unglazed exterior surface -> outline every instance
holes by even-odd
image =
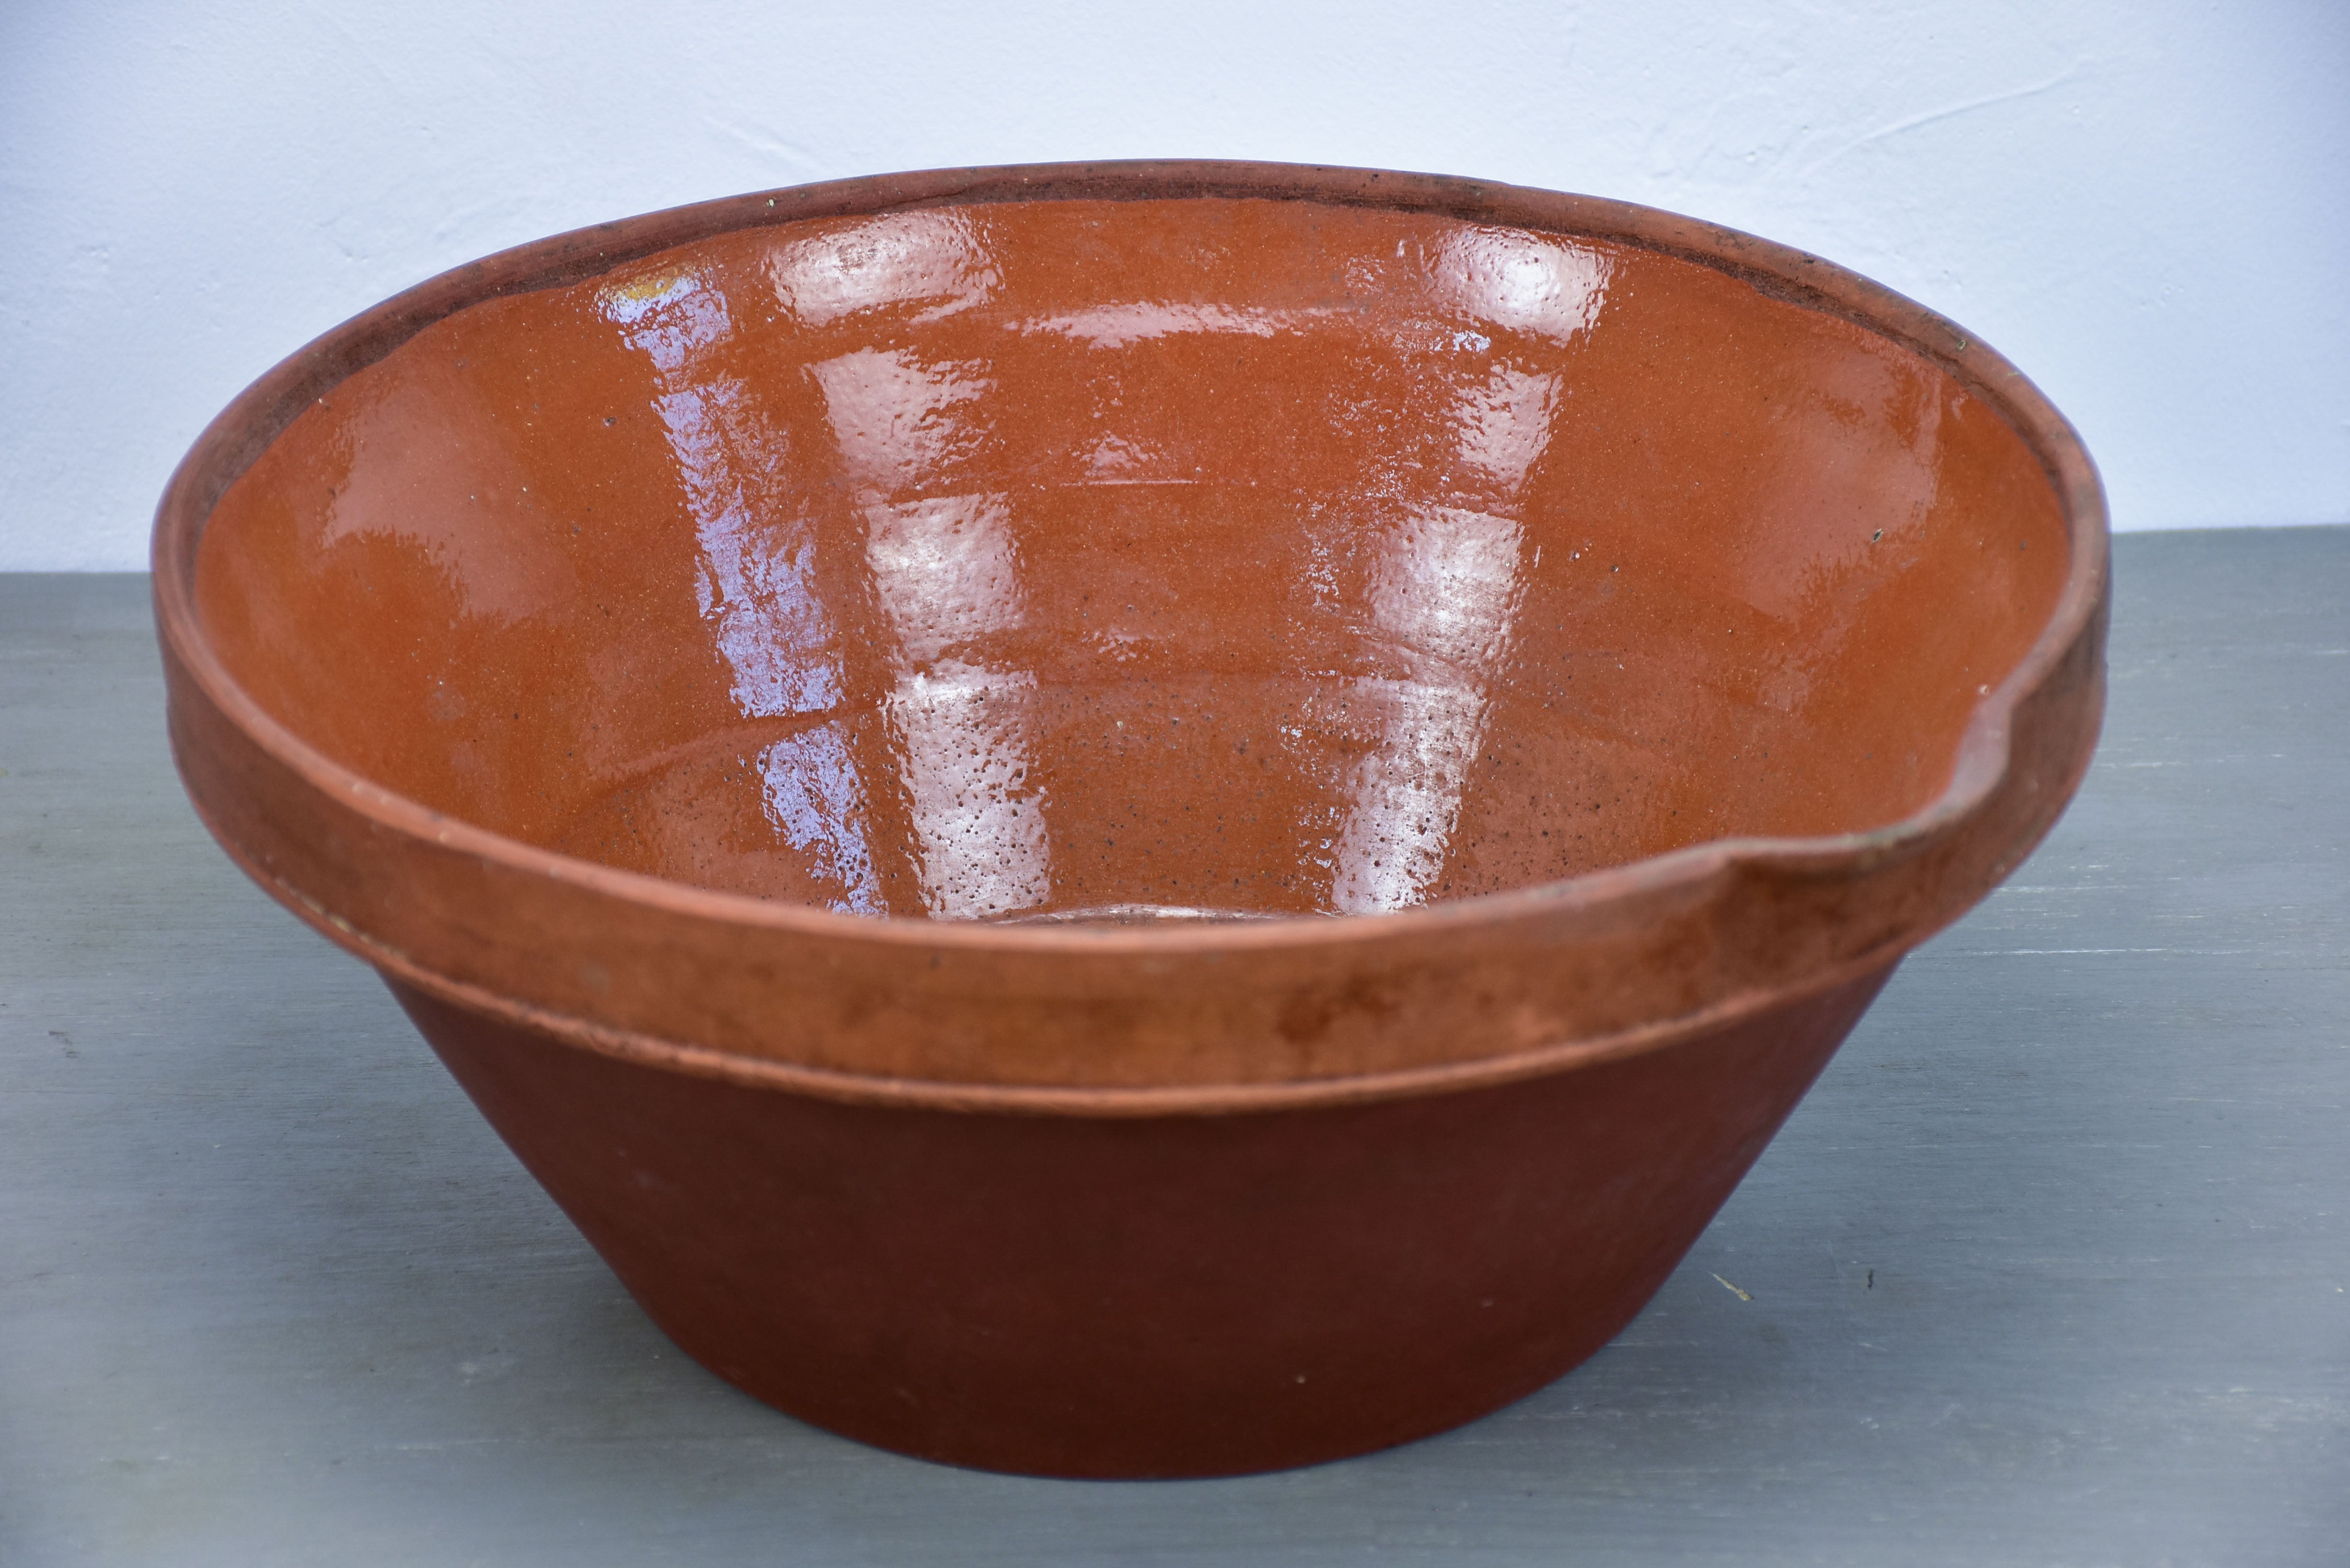
[[[383,971],[476,1101],[679,1343],[745,1388],[842,1431],[926,1456],[1053,1473],[1201,1474],[1310,1461],[1443,1428],[1541,1385],[1604,1343],[1673,1266],[1903,952],[1986,892],[2053,823],[2087,762],[2101,708],[2106,524],[2086,457],[2027,382],[1945,322],[1812,258],[1640,208],[1430,178],[1246,165],[1120,165],[900,176],[716,202],[545,242],[440,278],[322,339],[239,400],[183,464],[159,517],[156,578],[177,757],[206,822],[265,887]]]

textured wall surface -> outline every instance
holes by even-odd
[[[894,5],[427,0],[394,6],[10,0],[0,32],[0,570],[139,566],[153,499],[182,450],[239,387],[309,337],[405,286],[484,253],[598,220],[746,190],[910,167],[1076,158],[1221,156],[1403,167],[1611,195],[1692,213],[1805,247],[1875,277],[1960,320],[2022,366],[2077,422],[2104,468],[2122,528],[2350,519],[2350,8],[2334,0],[2191,4],[1658,0],[1640,7],[1519,0],[1450,3]]]

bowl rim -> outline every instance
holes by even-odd
[[[1173,955],[1335,948],[1396,938],[1408,930],[1502,927],[1532,915],[1632,901],[1755,867],[1793,871],[1883,857],[1944,831],[1983,807],[2008,775],[2016,711],[2056,674],[2106,605],[2109,571],[2108,513],[2095,468],[2074,429],[2023,373],[1962,327],[1900,294],[1816,256],[1724,226],[1620,201],[1449,176],[1329,166],[1219,161],[1144,160],[983,167],[887,174],[758,192],[603,223],[516,246],[434,275],[332,328],[259,376],[206,426],[170,479],[157,510],[151,551],[155,613],[165,651],[217,711],[274,762],[386,833],[428,840],[522,874],[669,912],[785,934],[987,954]],[[328,758],[262,708],[232,677],[203,631],[193,591],[202,531],[222,496],[315,399],[446,317],[499,296],[574,286],[667,250],[729,234],[817,219],[1024,201],[1263,199],[1421,213],[1648,250],[1724,273],[1778,300],[1846,321],[1920,357],[1950,375],[2012,429],[2046,473],[2071,535],[2064,583],[2045,625],[2008,675],[1978,697],[1941,791],[1901,819],[1835,836],[1719,838],[1568,877],[1390,912],[1126,927],[947,920],[855,915],[697,886],[561,854],[432,809]],[[309,923],[379,965],[386,955],[330,916]],[[1929,921],[1903,950],[1955,917],[1955,912]]]

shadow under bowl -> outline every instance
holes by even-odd
[[[205,823],[265,889],[379,971],[477,1105],[658,1322],[691,1355],[764,1400],[853,1438],[947,1462],[1064,1476],[1232,1474],[1339,1458],[1452,1427],[1544,1385],[1604,1345],[1674,1268],[1906,951],[1978,901],[2043,836],[2081,779],[2103,711],[2104,503],[2078,440],[2026,380],[1947,321],[1810,255],[1627,204],[1432,177],[1248,164],[1157,163],[930,172],[759,193],[561,235],[446,274],[328,334],[249,389],[198,441],[158,515],[155,587],[176,760]]]

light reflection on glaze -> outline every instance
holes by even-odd
[[[1011,504],[1003,494],[977,494],[872,505],[868,511],[867,560],[903,659],[919,669],[966,643],[1021,625],[1023,609],[1009,527]]]
[[[731,334],[730,312],[723,293],[706,279],[691,274],[607,290],[601,299],[604,313],[654,365],[662,389],[655,403],[697,527],[697,606],[733,675],[732,699],[745,718],[785,718],[834,711],[841,702],[841,673],[831,649],[832,626],[815,583],[816,537],[806,517],[765,504],[777,488],[762,470],[780,454],[783,442],[740,378],[696,375],[696,358]],[[881,896],[861,824],[867,813],[862,786],[843,725],[836,722],[802,731],[765,746],[759,758],[764,812],[783,840],[815,860],[817,874],[846,890],[831,906],[847,912],[879,912]]]
[[[1482,385],[1464,387],[1455,399],[1452,424],[1460,457],[1491,485],[1514,500],[1528,473],[1549,442],[1559,379],[1555,373],[1533,373],[1497,364]]]
[[[882,913],[875,870],[861,826],[868,815],[868,806],[843,726],[835,722],[785,737],[765,747],[759,758],[763,812],[785,843],[816,859],[817,873],[846,885],[848,897],[829,902],[838,912]]]
[[[803,326],[822,327],[865,311],[912,305],[928,306],[913,319],[927,323],[984,301],[1001,278],[967,218],[941,211],[883,215],[776,247],[766,268],[779,305]]]
[[[898,499],[952,476],[984,443],[994,382],[984,362],[928,359],[908,348],[867,348],[813,363],[833,444],[858,500],[875,599],[894,639],[888,713],[924,907],[936,918],[994,917],[1040,906],[1050,898],[1050,839],[1023,719],[1035,674],[990,660],[977,645],[1024,620],[1008,496],[986,493]],[[1369,565],[1368,632],[1415,657],[1413,678],[1351,682],[1378,722],[1378,741],[1336,780],[1341,812],[1330,855],[1332,907],[1347,913],[1399,909],[1422,901],[1446,862],[1520,594],[1522,528],[1507,513],[1551,438],[1560,377],[1498,360],[1478,379],[1454,379],[1446,421],[1457,479],[1496,511],[1416,504],[1387,535],[1384,555]],[[734,406],[741,390],[720,380],[669,398],[662,409],[702,516],[712,580],[703,612],[732,601],[758,606],[754,636],[721,629],[746,714],[815,697],[837,669],[807,658],[830,637],[790,557],[744,563],[737,501],[706,455],[726,446],[703,433],[718,419],[749,438],[733,450],[767,451]],[[802,326],[822,327],[860,311],[916,304],[927,321],[985,299],[1001,280],[965,220],[909,213],[783,246],[768,264],[778,300]],[[1461,230],[1424,260],[1432,293],[1462,316],[1499,329],[1568,341],[1596,322],[1608,277],[1605,256],[1583,246],[1506,231]],[[1316,329],[1332,312],[1143,300],[1111,303],[1014,325],[1114,353],[1179,337],[1261,337]],[[768,753],[768,814],[796,846],[828,841],[863,808],[854,765],[817,732]],[[672,288],[639,330],[649,351],[677,363],[727,327],[714,290]],[[1105,429],[1083,454],[1086,483],[1167,482],[1147,448]],[[1433,352],[1487,354],[1491,338],[1459,327],[1436,334]]]
[[[1511,631],[1523,593],[1522,526],[1506,514],[1552,439],[1560,378],[1502,364],[1455,390],[1449,422],[1458,459],[1492,496],[1496,510],[1420,508],[1388,534],[1372,579],[1370,624],[1374,633],[1436,660],[1412,680],[1357,682],[1357,692],[1381,717],[1378,742],[1355,763],[1341,787],[1346,810],[1332,848],[1332,906],[1344,913],[1373,913],[1422,903],[1451,855],[1468,774],[1483,742],[1491,704],[1489,689],[1510,658]],[[1497,324],[1567,338],[1596,321],[1607,276],[1603,261],[1588,253],[1524,236],[1476,231],[1455,237],[1438,273]]]
[[[1507,329],[1545,337],[1564,344],[1595,326],[1612,268],[1607,255],[1596,248],[1528,233],[1493,228],[1465,228],[1447,236],[1434,257],[1433,276],[1438,295],[1463,313]]]
[[[1034,908],[1049,897],[1049,846],[1041,805],[1028,781],[1032,753],[1021,722],[1024,702],[1035,687],[1033,674],[948,657],[991,635],[1017,628],[1024,618],[1003,496],[985,494],[868,506],[867,557],[879,601],[894,632],[899,669],[889,709],[902,746],[900,774],[913,815],[924,904],[935,917],[977,918]]]
[[[1086,483],[1093,486],[1149,484],[1154,485],[1193,485],[1202,482],[1195,475],[1190,476],[1166,473],[1168,460],[1164,452],[1145,442],[1106,432],[1084,450],[1083,472]]]
[[[1022,711],[1036,682],[1029,671],[985,670],[949,659],[930,671],[901,675],[889,699],[889,712],[901,748],[900,776],[912,810],[924,905],[938,919],[977,919],[1034,909],[1050,897],[1050,849],[1042,805],[1028,780],[1032,759]]]
[[[1116,349],[1175,336],[1211,335],[1269,337],[1283,332],[1308,329],[1336,313],[1327,309],[1283,310],[1150,301],[1113,303],[1017,323],[1014,330],[1031,333],[1049,333],[1080,340],[1096,348]]]
[[[1455,831],[1465,778],[1482,742],[1489,704],[1486,683],[1505,658],[1519,597],[1520,526],[1512,519],[1474,512],[1436,508],[1410,520],[1392,540],[1375,580],[1371,621],[1378,633],[1442,661],[1412,681],[1357,681],[1356,692],[1382,715],[1378,743],[1354,765],[1341,789],[1347,807],[1334,848],[1332,906],[1344,913],[1370,913],[1418,904],[1444,866]]]
[[[891,495],[951,475],[984,436],[983,400],[993,384],[974,365],[926,363],[909,352],[865,350],[812,366],[844,469],[857,489],[874,597],[894,636],[893,688],[885,704],[915,840],[916,870],[924,906],[936,918],[982,918],[1032,909],[1050,897],[1049,843],[1041,802],[1032,782],[1033,745],[1022,722],[1035,674],[991,663],[973,643],[1020,625],[1024,615],[1003,497],[982,493],[893,502]]]
[[[992,384],[979,365],[927,363],[909,350],[868,350],[825,360],[810,368],[824,394],[831,433],[850,479],[862,488],[886,495],[934,478],[958,460],[970,456],[983,434],[986,424],[972,407]]]

